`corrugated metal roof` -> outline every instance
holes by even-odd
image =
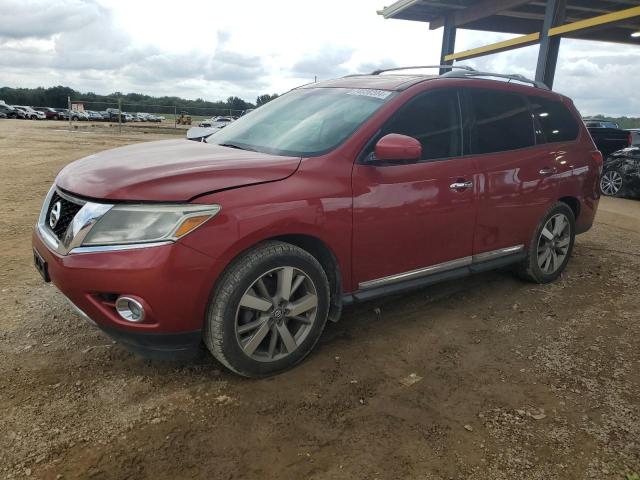
[[[518,34],[527,34],[538,32],[542,29],[546,0],[400,0],[377,12],[386,18],[401,19],[425,22],[429,23],[431,28],[440,28],[446,16],[468,17],[470,21],[463,21],[459,28]],[[567,0],[565,23],[570,23],[626,9],[640,5],[640,0]],[[598,28],[585,30],[573,33],[569,36],[578,38],[640,45],[640,38],[634,38],[629,34],[640,30],[640,16]],[[467,15],[470,11],[474,15]]]

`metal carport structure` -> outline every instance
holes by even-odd
[[[640,0],[400,0],[377,12],[388,19],[400,19],[427,22],[432,30],[444,27],[440,60],[441,65],[451,65],[455,61],[472,58],[540,43],[535,79],[552,87],[555,73],[561,37],[628,44],[640,45]],[[464,51],[455,52],[456,32],[458,28],[520,35],[511,39]]]

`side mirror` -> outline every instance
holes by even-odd
[[[391,133],[384,136],[375,144],[375,156],[377,161],[392,161],[415,160],[420,160],[422,155],[422,147],[420,142],[414,138],[404,135]]]

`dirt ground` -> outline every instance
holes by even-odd
[[[44,284],[32,266],[30,237],[43,197],[60,168],[76,158],[119,145],[168,137],[131,131],[119,137],[107,128],[69,133],[54,122],[0,121],[0,291],[0,476],[5,478],[86,479],[269,479],[625,479],[640,474],[640,296],[640,201],[603,199],[594,228],[577,239],[574,256],[561,280],[546,287],[523,283],[507,272],[492,272],[347,309],[340,323],[329,325],[314,354],[293,371],[265,381],[246,380],[230,374],[209,357],[190,364],[155,363],[133,356],[75,315],[54,287]]]

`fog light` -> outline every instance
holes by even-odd
[[[142,304],[138,301],[130,297],[120,296],[116,301],[115,305],[118,313],[125,321],[140,323],[144,320],[145,313]]]

